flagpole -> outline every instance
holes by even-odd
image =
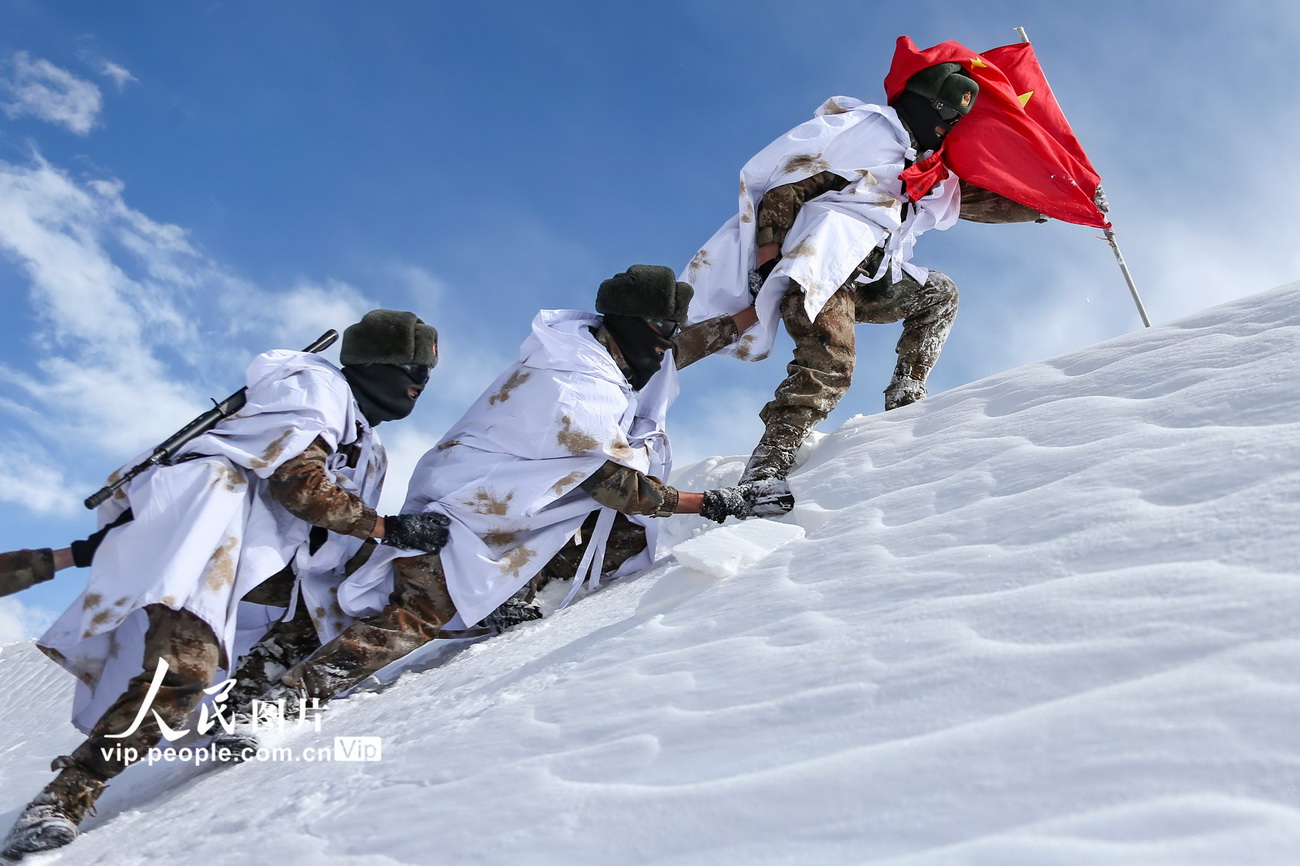
[[[1127,284],[1144,326],[1150,329],[1151,323],[1139,294],[1137,287],[1120,249],[1115,232],[1113,228],[1104,228],[1104,234],[1110,245]],[[1030,42],[1024,27],[1014,27],[1022,43]],[[1107,201],[1104,193],[1099,185],[1098,196],[1102,202]],[[1107,207],[1103,212],[1109,212]]]

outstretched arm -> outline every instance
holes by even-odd
[[[678,512],[682,492],[658,479],[612,461],[606,461],[602,466],[579,485],[581,489],[602,505],[624,514],[655,516],[666,516]]]
[[[673,355],[677,368],[682,369],[720,350],[733,343],[759,320],[755,308],[750,306],[735,314],[716,317],[685,328],[677,337]]]
[[[356,496],[335,484],[326,468],[326,461],[331,453],[322,438],[317,438],[303,453],[283,464],[272,476],[269,483],[270,495],[290,513],[312,524],[328,530],[361,538],[383,538],[385,534],[383,518]],[[49,551],[53,573],[73,566],[88,567],[92,562],[98,547],[109,531],[133,519],[133,512],[129,508],[114,521],[82,541],[72,542],[71,547]]]
[[[300,454],[281,465],[269,479],[270,496],[291,514],[313,525],[334,532],[359,538],[383,537],[383,528],[378,514],[356,495],[344,489],[334,482],[325,464],[331,453],[324,440],[318,437]]]
[[[795,501],[784,481],[772,481],[702,492],[679,491],[661,480],[608,460],[604,465],[578,486],[600,503],[621,513],[663,517],[673,514],[701,514],[720,523],[729,515],[741,518],[778,516],[792,510]]]
[[[319,436],[303,453],[281,465],[269,480],[269,492],[273,499],[293,515],[315,526],[340,534],[363,539],[374,538],[385,544],[408,549],[436,552],[448,541],[448,518],[438,513],[401,514],[382,517],[354,494],[335,484],[325,464],[331,452]]]
[[[961,196],[960,207],[960,218],[972,221],[988,223],[1045,222],[1049,219],[1035,210],[996,193],[961,180],[960,185]]]

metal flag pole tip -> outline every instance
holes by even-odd
[[[1105,238],[1109,243],[1127,284],[1144,326],[1150,329],[1151,323],[1133,278],[1121,251],[1113,228],[1104,228]],[[1097,194],[1099,209],[1108,214],[1109,210],[1104,192],[1099,185]],[[1030,41],[1024,28],[1018,26],[1014,28],[1022,43],[1029,43]]]

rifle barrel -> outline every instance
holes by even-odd
[[[130,469],[120,477],[106,485],[85,500],[84,504],[87,509],[93,510],[106,501],[125,484],[149,468],[170,459],[184,445],[215,427],[217,423],[242,409],[246,402],[246,388],[242,388],[191,421],[156,447],[148,458]],[[302,351],[309,353],[317,353],[332,345],[340,337],[336,330],[330,328]]]

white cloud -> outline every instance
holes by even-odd
[[[1300,255],[1292,240],[1293,224],[1279,216],[1230,231],[1225,226],[1177,215],[1164,222],[1146,227],[1140,238],[1149,260],[1155,264],[1154,272],[1144,278],[1150,289],[1139,283],[1154,322],[1169,321],[1246,295],[1265,291],[1295,279],[1300,272]],[[1290,172],[1294,176],[1278,181],[1289,188],[1300,182],[1300,172]]]
[[[240,321],[236,333],[254,338],[260,350],[273,347],[268,332],[297,315],[352,317],[351,308],[367,306],[349,289],[298,289],[281,298],[234,278],[195,249],[183,228],[154,221],[125,203],[123,184],[114,180],[79,181],[35,155],[28,166],[0,161],[0,251],[27,277],[33,321],[28,324],[30,361],[13,361],[1,371],[0,412],[15,428],[52,445],[47,455],[30,454],[23,481],[6,485],[15,498],[41,514],[61,511],[72,494],[52,492],[66,474],[78,485],[95,484],[127,457],[149,447],[200,412],[213,391],[223,396],[239,386],[239,373],[252,355],[238,340],[214,341],[210,323],[229,321],[220,308],[226,302],[257,313],[252,321]]]
[[[46,630],[54,618],[50,612],[38,607],[29,606],[24,604],[15,597],[0,598],[0,646],[11,642],[30,640]]]
[[[139,448],[156,434],[159,421],[184,421],[201,405],[178,380],[161,356],[193,340],[193,326],[186,310],[199,276],[215,271],[189,244],[178,227],[156,224],[124,205],[120,183],[91,182],[83,185],[36,156],[30,166],[0,162],[0,249],[28,278],[36,325],[33,329],[37,360],[25,369],[5,369],[9,398],[37,411],[45,430],[61,430],[62,438],[80,438],[92,447],[118,453]]]
[[[388,271],[399,284],[404,286],[410,299],[411,309],[423,318],[429,315],[447,294],[447,288],[445,282],[422,267],[406,263],[395,263],[389,266]]]
[[[257,332],[268,335],[275,347],[300,348],[330,328],[341,332],[369,311],[382,306],[371,294],[346,282],[332,279],[318,282],[302,277],[287,291],[270,293],[246,282],[229,279],[222,293],[224,312],[237,332]],[[396,305],[411,310],[435,325],[434,313],[446,287],[443,281],[420,266],[407,263],[391,263],[382,270],[395,285],[384,285],[382,294],[389,297],[404,295],[410,300]],[[338,342],[323,355],[337,361],[339,347]]]
[[[129,71],[120,65],[104,59],[100,59],[97,64],[98,70],[100,74],[112,80],[119,91],[123,89],[126,84],[139,81]]]
[[[174,303],[158,297],[158,282],[170,289],[192,286],[191,270],[201,259],[177,227],[157,224],[124,206],[120,184],[93,181],[83,186],[36,155],[30,167],[0,162],[0,247],[28,273],[38,314],[58,327],[58,338],[103,350],[141,342],[145,328],[176,326]],[[126,273],[127,264],[115,262],[108,248],[116,244],[135,254],[134,266],[143,267],[143,279],[134,279]]]
[[[124,184],[114,179],[78,180],[34,154],[30,164],[0,163],[0,250],[27,279],[30,307],[25,328],[30,346],[0,368],[0,415],[12,433],[0,446],[16,457],[0,497],[40,514],[67,515],[114,468],[160,440],[205,409],[205,397],[224,397],[240,385],[242,369],[256,353],[273,348],[300,348],[329,328],[341,330],[380,304],[346,281],[301,279],[286,291],[268,291],[225,270],[197,249],[183,228],[154,221],[126,203]],[[413,465],[509,361],[483,349],[468,329],[439,322],[445,328],[443,351],[457,356],[454,377],[437,370],[415,419],[384,426],[384,437],[396,445],[389,499],[400,501]],[[421,314],[435,321],[442,281],[417,265],[384,266]],[[337,360],[337,344],[325,356]]]
[[[416,465],[423,455],[439,441],[447,425],[432,425],[421,423],[431,412],[423,397],[412,417],[401,421],[382,424],[378,429],[389,459],[387,475],[378,510],[383,514],[398,513],[405,499],[408,484]]]
[[[231,321],[238,323],[239,330],[250,330],[266,334],[271,341],[265,348],[302,348],[327,330],[334,329],[341,333],[346,326],[357,321],[376,304],[359,290],[344,282],[334,280],[318,283],[303,279],[286,292],[270,294],[250,284],[242,284],[226,292],[224,307]],[[324,355],[336,361],[339,347],[337,343]]]
[[[6,455],[5,483],[0,484],[0,502],[8,502],[37,513],[70,516],[78,513],[80,502],[90,491],[78,496],[71,492],[63,473],[49,463],[48,456],[35,456],[27,443],[0,440],[0,446]]]
[[[0,93],[6,94],[13,100],[0,102],[0,107],[11,117],[31,116],[66,128],[79,135],[86,135],[96,124],[102,103],[100,91],[94,84],[81,79],[43,59],[34,60],[25,52],[17,52],[7,65],[9,75],[0,78]]]

